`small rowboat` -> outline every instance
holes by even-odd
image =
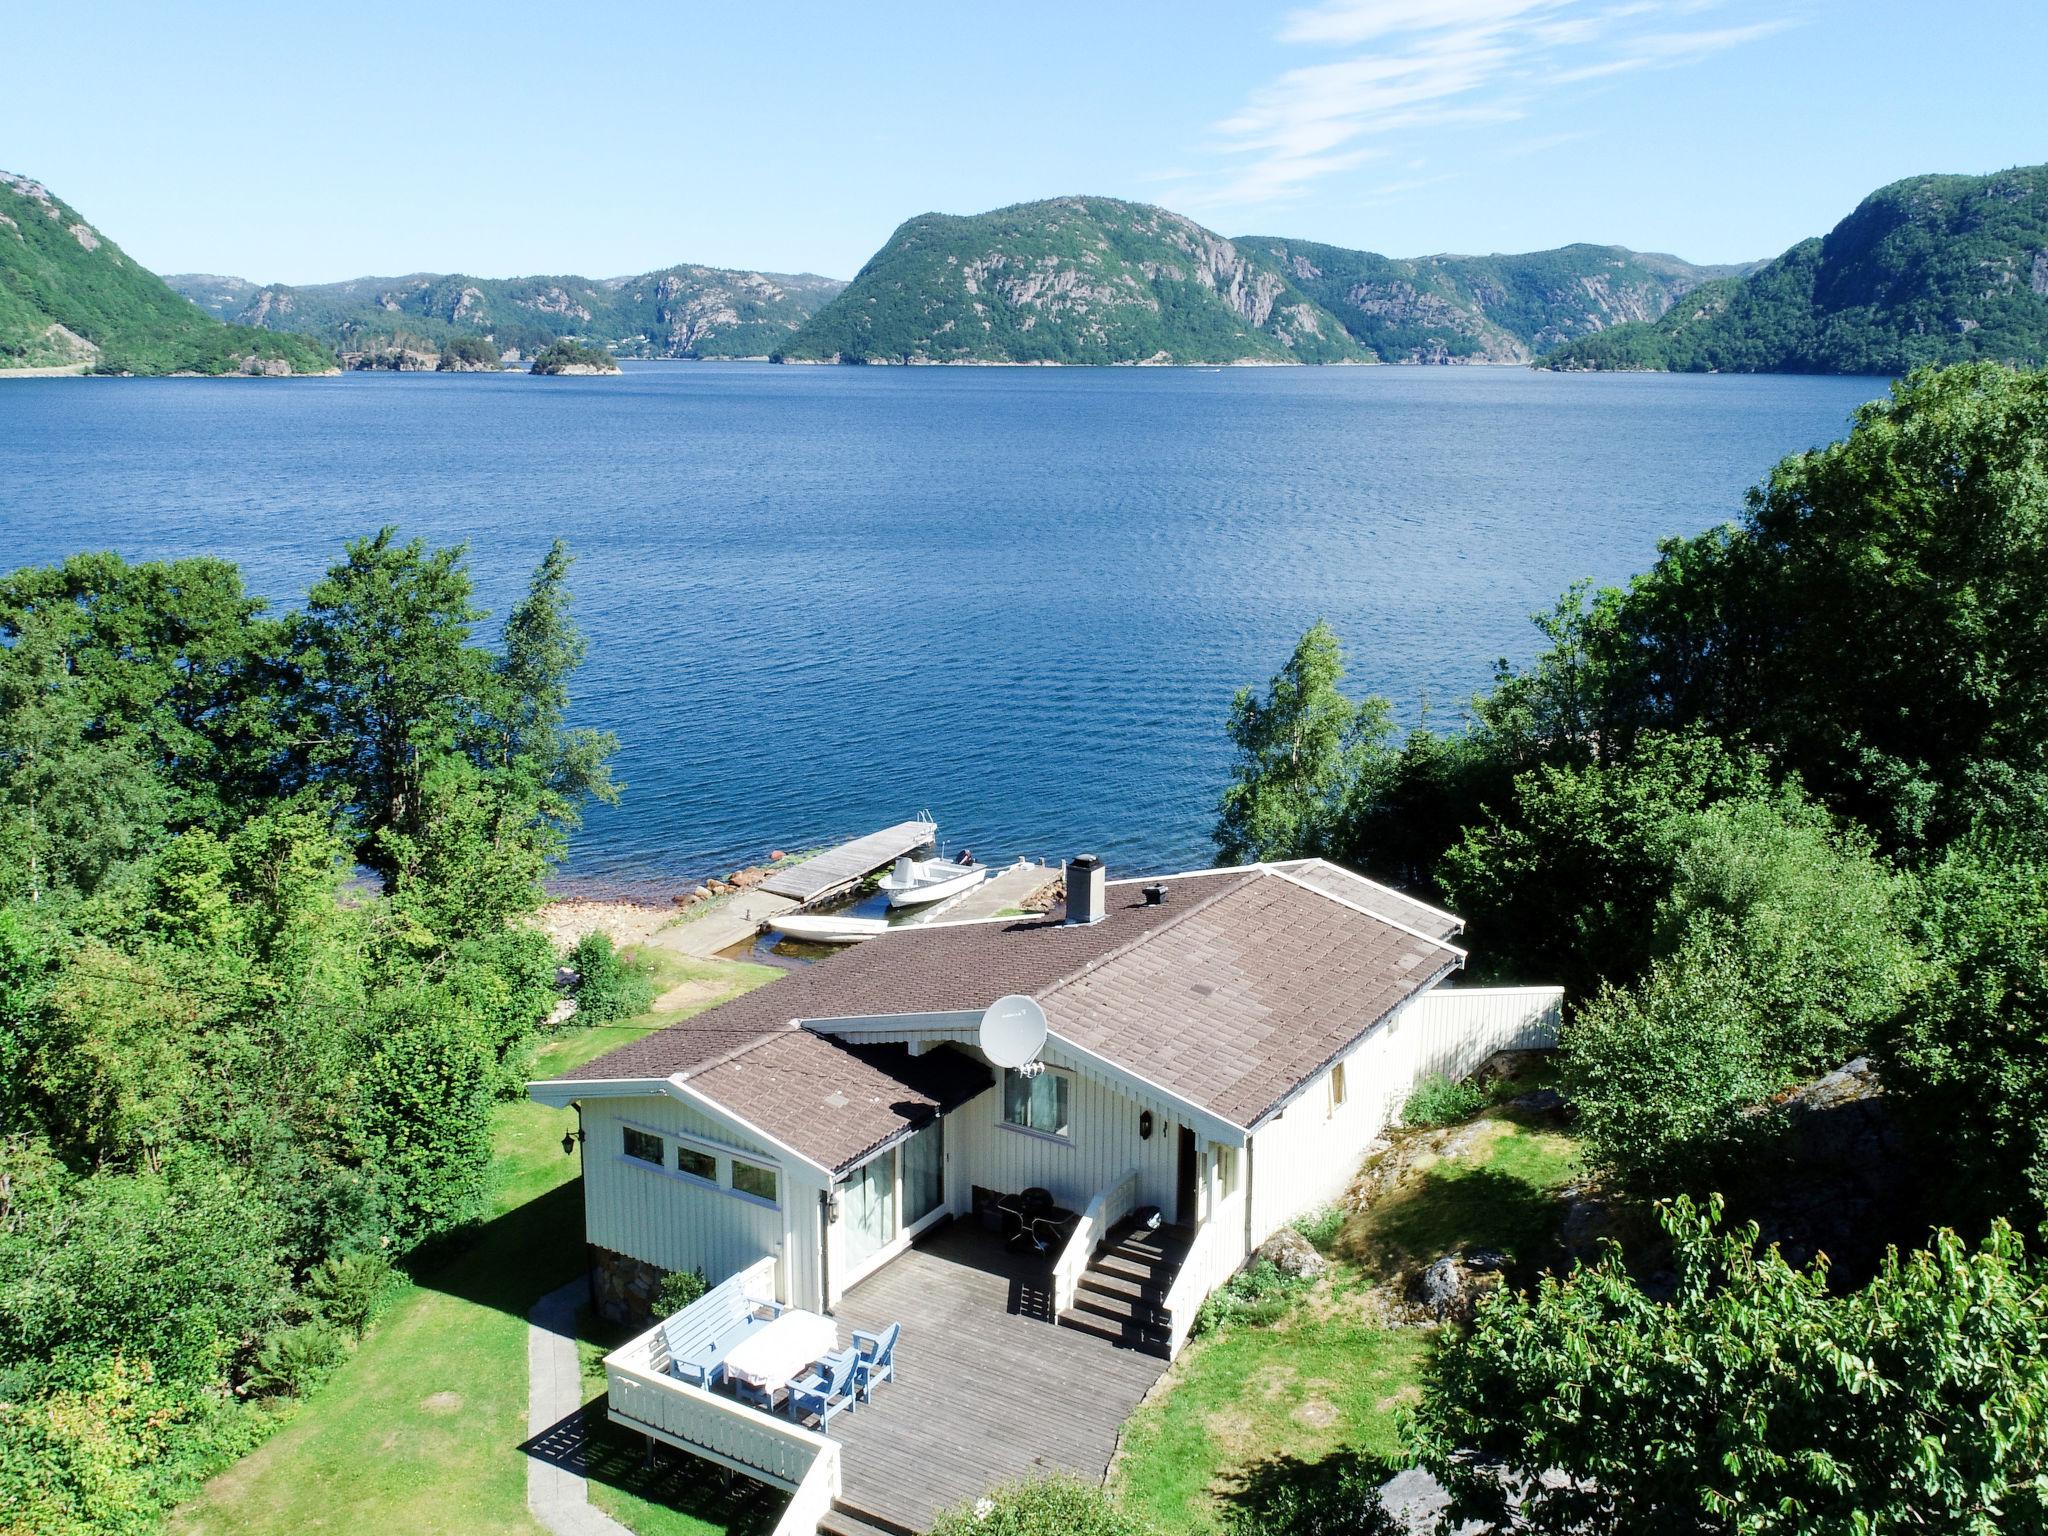
[[[866,941],[887,932],[890,926],[885,919],[793,914],[772,918],[768,924],[786,937],[804,942],[824,944],[845,944]]]
[[[984,866],[958,864],[939,859],[915,860],[905,857],[898,860],[892,872],[879,883],[879,889],[886,894],[889,907],[893,908],[928,905],[962,893],[982,881],[990,871]]]

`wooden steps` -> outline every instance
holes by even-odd
[[[1170,1321],[1164,1309],[1165,1299],[1193,1242],[1192,1230],[1167,1225],[1151,1230],[1129,1219],[1107,1234],[1077,1284],[1074,1305],[1059,1316],[1060,1325],[1098,1337],[1115,1345],[1165,1358],[1170,1355]]]
[[[819,1523],[820,1536],[916,1536],[910,1528],[880,1516],[859,1510],[840,1501],[836,1501]]]

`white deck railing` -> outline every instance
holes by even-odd
[[[1081,1277],[1085,1272],[1095,1249],[1109,1231],[1135,1208],[1140,1170],[1132,1168],[1090,1200],[1053,1269],[1054,1317],[1072,1307]]]
[[[770,1536],[817,1536],[819,1525],[832,1507],[841,1489],[839,1446],[828,1440],[825,1451],[813,1462],[811,1469],[797,1488]]]
[[[619,1424],[789,1491],[794,1495],[775,1536],[809,1536],[840,1488],[839,1447],[827,1437],[775,1415],[682,1381],[663,1368],[667,1353],[660,1322],[605,1357],[609,1418]],[[730,1278],[750,1296],[772,1293],[774,1260],[766,1259]]]
[[[1197,1227],[1193,1243],[1162,1304],[1169,1326],[1169,1358],[1177,1357],[1189,1337],[1197,1312],[1214,1285],[1209,1276],[1209,1229],[1214,1223],[1204,1222]]]

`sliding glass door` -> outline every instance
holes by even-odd
[[[847,1176],[841,1187],[842,1214],[846,1263],[850,1271],[856,1271],[895,1238],[897,1229],[896,1172],[896,1157],[893,1151],[876,1158]]]
[[[913,1226],[937,1210],[944,1201],[944,1156],[943,1119],[935,1122],[913,1134],[902,1146],[902,1183],[905,1226]]]

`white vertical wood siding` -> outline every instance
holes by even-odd
[[[817,1263],[818,1182],[813,1171],[785,1163],[771,1147],[714,1120],[690,1106],[664,1096],[583,1101],[586,1234],[591,1243],[673,1271],[700,1269],[713,1284],[762,1257],[778,1259],[778,1297],[798,1305],[817,1305],[820,1281]],[[776,1208],[698,1183],[674,1172],[677,1142],[718,1154],[723,1178],[730,1181],[725,1159],[735,1154],[778,1169],[779,1199]],[[663,1135],[667,1169],[660,1171],[623,1156],[623,1129],[627,1126]]]
[[[1436,988],[1412,1001],[1343,1057],[1347,1092],[1345,1104],[1331,1109],[1329,1070],[1321,1074],[1276,1118],[1254,1132],[1252,1150],[1254,1191],[1250,1242],[1254,1246],[1296,1216],[1337,1199],[1348,1186],[1369,1146],[1396,1117],[1416,1083],[1429,1075],[1464,1077],[1500,1050],[1554,1047],[1563,990],[1546,988]]]
[[[1060,1204],[1077,1211],[1131,1168],[1139,1170],[1137,1205],[1157,1205],[1173,1219],[1178,1140],[1176,1110],[1164,1101],[1147,1102],[1082,1073],[1071,1055],[1049,1044],[1042,1056],[1048,1067],[1068,1073],[1070,1138],[1055,1139],[1022,1132],[1001,1124],[1001,1081],[948,1116],[949,1192],[956,1215],[970,1214],[973,1184],[1010,1192],[1036,1186],[1049,1190]],[[1139,1116],[1148,1107],[1154,1115],[1150,1139],[1139,1137]]]

